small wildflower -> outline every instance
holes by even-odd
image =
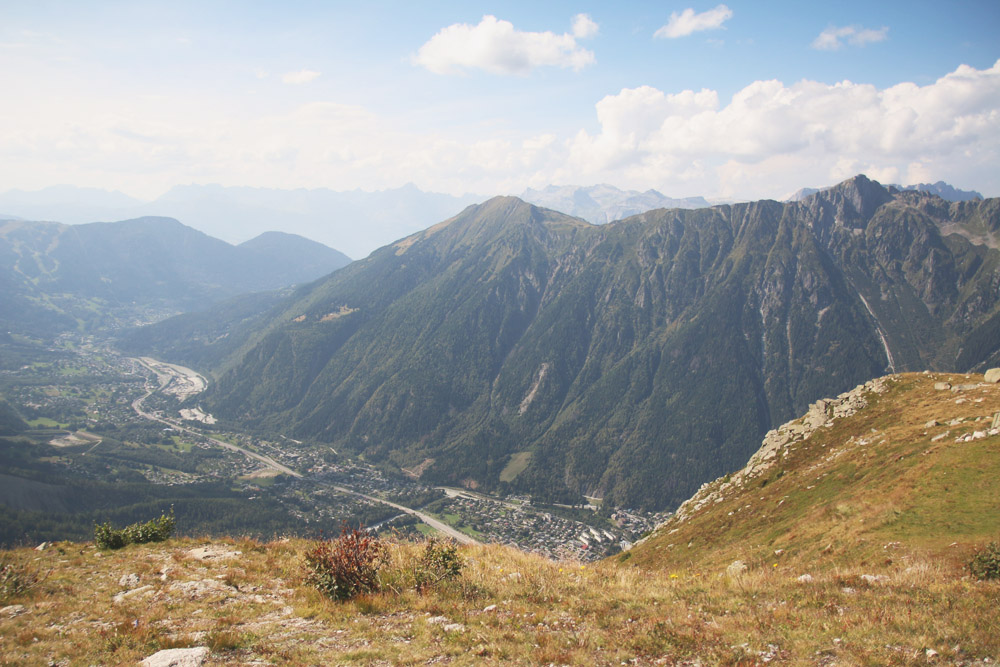
[[[672,573],[671,575],[670,573],[670,578],[673,579],[679,578],[678,577],[678,575],[674,573]]]

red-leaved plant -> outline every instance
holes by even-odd
[[[334,600],[347,600],[359,595],[374,592],[379,589],[378,570],[388,562],[388,552],[384,544],[376,537],[343,524],[339,538],[322,540],[305,553],[306,582]]]

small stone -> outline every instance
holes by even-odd
[[[126,600],[135,597],[144,597],[153,591],[153,586],[149,585],[147,585],[117,594],[113,597],[112,602],[114,604],[120,604]]]
[[[460,633],[465,631],[465,625],[458,623],[451,623],[443,626],[443,630],[447,632],[456,632]]]
[[[937,426],[941,425],[939,424],[941,423],[936,420],[932,419],[925,423],[924,427],[927,428],[931,428]]]
[[[425,621],[429,624],[444,624],[448,623],[449,619],[444,616],[437,616],[429,618]]]
[[[220,546],[212,545],[208,546],[196,548],[187,551],[186,555],[194,559],[202,561],[211,560],[222,560],[234,558],[239,556],[242,552],[235,550],[228,550]]]
[[[230,592],[232,589],[221,582],[215,580],[205,579],[207,580],[178,582],[169,586],[170,591],[179,593],[193,599],[215,594],[224,594]]]
[[[198,647],[194,648],[171,649],[159,651],[143,660],[140,664],[144,667],[200,667],[204,662],[210,651],[209,647]]]
[[[930,659],[934,659],[938,656],[938,652],[932,648],[928,648],[925,650],[925,654],[926,658]]]
[[[51,544],[50,542],[43,542],[36,546],[35,549],[37,551],[43,551],[48,548]]]
[[[807,574],[800,575],[797,579],[798,582],[803,583],[810,583],[814,581],[814,578],[810,574],[806,573]]]
[[[874,584],[883,583],[888,581],[888,577],[884,575],[876,575],[862,574],[861,579],[865,582],[869,584]]]
[[[26,613],[26,609],[23,605],[17,604],[4,607],[0,610],[0,617],[12,618],[19,615]]]
[[[987,370],[984,376],[984,380],[986,383],[995,384],[1000,383],[1000,368],[992,368]]]
[[[743,574],[748,570],[747,566],[744,562],[740,560],[736,560],[728,566],[726,571],[729,576],[734,577],[739,576]]]
[[[935,390],[947,390],[951,389],[951,384],[947,382],[937,382],[933,385]]]
[[[123,575],[118,582],[119,587],[126,590],[136,588],[140,581],[140,576],[132,572],[131,574]]]
[[[495,604],[491,604],[483,609],[483,612],[492,612],[496,610],[497,609],[497,605]]]

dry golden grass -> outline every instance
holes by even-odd
[[[392,561],[383,573],[383,592],[344,603],[332,602],[302,583],[302,557],[309,543],[297,540],[261,544],[250,540],[220,540],[213,545],[240,555],[199,561],[186,555],[205,541],[182,539],[102,554],[89,545],[59,544],[39,553],[24,549],[13,554],[51,573],[44,583],[17,601],[24,613],[0,618],[0,661],[4,664],[132,664],[162,648],[210,646],[209,664],[410,664],[721,664],[971,664],[1000,655],[1000,623],[995,612],[1000,582],[976,582],[949,563],[899,553],[892,566],[814,570],[812,582],[798,582],[803,568],[789,562],[761,563],[738,575],[714,568],[653,572],[606,563],[595,566],[549,560],[498,546],[461,548],[466,566],[461,576],[420,594],[412,585],[412,571],[423,547],[408,543],[390,543]],[[121,576],[135,573],[147,590],[115,603]]]
[[[369,665],[455,664],[682,665],[988,665],[1000,658],[1000,582],[974,581],[963,567],[976,547],[1000,535],[1000,436],[955,444],[954,437],[983,424],[972,420],[1000,410],[1000,387],[979,391],[960,404],[952,393],[931,390],[935,377],[907,375],[857,416],[843,420],[790,450],[761,486],[760,479],[681,524],[670,524],[634,551],[594,566],[552,561],[499,546],[461,547],[466,566],[460,576],[418,593],[416,571],[423,545],[390,541],[390,563],[381,573],[381,592],[343,603],[334,603],[303,583],[306,541],[200,540],[182,539],[102,553],[89,544],[60,543],[40,552],[23,548],[3,556],[42,574],[41,583],[9,601],[0,616],[0,664],[132,664],[162,648],[209,646],[208,664]],[[117,599],[123,575],[138,574],[130,595]],[[926,421],[965,418],[961,425],[926,427]],[[746,571],[727,568],[737,557],[746,563]],[[872,435],[870,444],[855,445],[862,435]],[[949,438],[931,440],[947,429]]]

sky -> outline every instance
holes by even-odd
[[[61,2],[0,0],[0,190],[35,190],[58,184],[117,190],[141,199],[153,200],[174,185],[201,184],[279,188],[386,189],[412,183],[424,190],[454,194],[516,194],[528,187],[608,183],[616,187],[722,200],[780,198],[804,186],[828,186],[861,172],[884,183],[946,182],[1000,197],[1000,2],[710,2],[282,2]]]

